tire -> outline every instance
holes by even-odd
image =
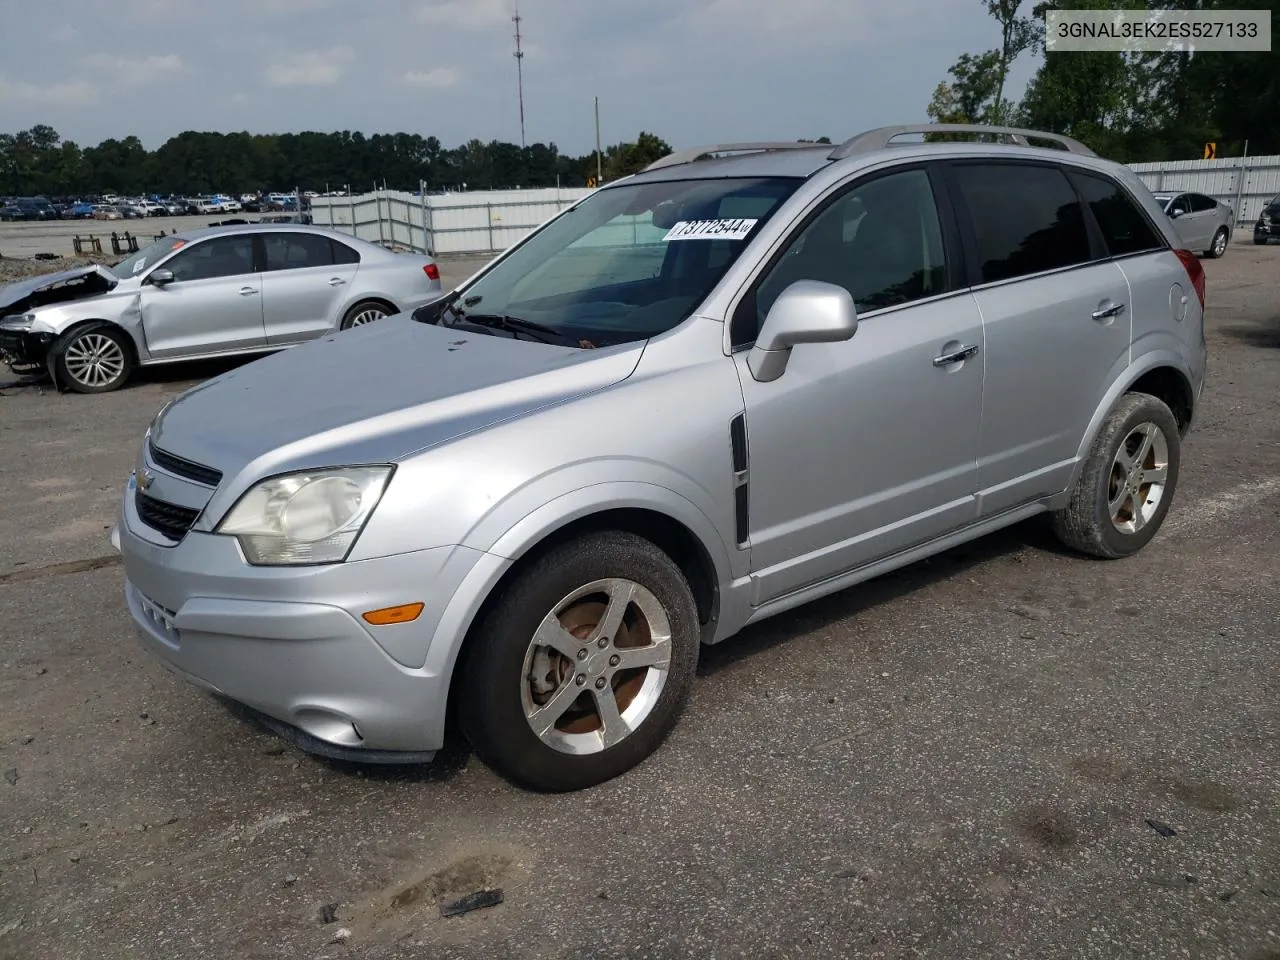
[[[1269,237],[1265,236],[1260,236],[1255,234],[1253,238],[1253,243],[1256,245],[1267,245]]]
[[[1209,249],[1205,251],[1204,256],[1207,258],[1220,258],[1225,252],[1229,239],[1229,234],[1226,227],[1221,227],[1214,235]]]
[[[351,307],[344,316],[340,324],[340,329],[344,330],[383,318],[396,312],[385,303],[377,301],[362,301]]]
[[[504,589],[475,626],[462,667],[458,719],[463,733],[483,762],[516,784],[546,792],[579,790],[610,780],[638,765],[661,745],[685,708],[698,658],[700,635],[696,605],[690,587],[676,564],[650,541],[628,533],[608,531],[565,543],[535,561]],[[597,635],[607,600],[629,584],[635,595],[621,615],[627,617],[612,638]],[[601,720],[600,703],[613,703],[620,711],[612,729],[620,738],[608,745],[609,727]],[[541,628],[543,637],[555,636],[564,654],[534,641]],[[616,664],[627,649],[635,649],[636,668]],[[535,731],[533,716],[538,709],[550,710],[541,722],[542,735]],[[666,643],[638,644],[644,637],[667,635]]]
[[[134,368],[133,349],[128,337],[122,330],[107,322],[98,322],[79,327],[56,342],[49,356],[50,369],[58,386],[65,385],[74,392],[85,394],[105,393],[121,388],[128,380]]]
[[[1133,555],[1147,545],[1161,527],[1175,493],[1180,467],[1180,437],[1178,424],[1168,406],[1158,398],[1144,393],[1132,393],[1122,396],[1104,422],[1065,508],[1052,514],[1053,531],[1064,544],[1087,555],[1112,560]],[[1127,470],[1124,461],[1140,450],[1146,451],[1140,461]],[[1164,480],[1160,487],[1150,480],[1162,466]],[[1125,493],[1126,481],[1139,484]],[[1137,498],[1143,498],[1143,509],[1136,508]],[[1128,457],[1119,456],[1123,448]]]

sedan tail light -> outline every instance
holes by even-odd
[[[428,278],[433,281],[438,281],[440,278],[440,273],[438,267],[435,263],[425,264],[423,268],[424,272]]]
[[[1182,263],[1190,281],[1197,294],[1203,310],[1205,304],[1206,294],[1206,275],[1202,264],[1194,253],[1185,249],[1178,249],[1174,252]]]

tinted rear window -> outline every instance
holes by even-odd
[[[1073,170],[1073,177],[1101,230],[1109,253],[1114,257],[1162,248],[1164,243],[1126,191],[1118,184],[1104,177]]]
[[[1082,208],[1066,175],[1057,167],[1002,162],[957,164],[953,167],[956,184],[972,225],[982,282],[992,282],[1071,266],[1091,261],[1092,256]]]

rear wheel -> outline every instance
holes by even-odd
[[[622,532],[603,532],[564,544],[541,557],[509,584],[477,625],[461,675],[460,719],[463,732],[481,758],[505,777],[533,789],[555,791],[583,789],[620,775],[650,756],[674,726],[685,704],[696,666],[700,637],[697,610],[690,588],[676,564],[650,541]]]
[[[1206,251],[1206,256],[1213,258],[1220,258],[1224,254],[1229,239],[1228,232],[1226,227],[1221,227],[1214,235],[1209,250]]]
[[[1169,510],[1180,470],[1180,436],[1177,422],[1167,405],[1156,397],[1141,393],[1123,395],[1107,418],[1084,465],[1067,506],[1053,515],[1053,530],[1064,544],[1089,555],[1109,559],[1124,557],[1138,552],[1155,536]]]
[[[65,384],[73,391],[85,394],[110,392],[123,386],[131,374],[134,364],[131,346],[125,333],[113,325],[104,322],[87,325],[74,330],[55,344],[48,359],[57,384]]]
[[[340,326],[344,330],[375,321],[394,313],[386,304],[375,301],[366,301],[357,304],[350,308],[344,316]]]

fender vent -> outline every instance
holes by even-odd
[[[749,508],[749,471],[747,434],[744,414],[740,414],[731,421],[730,432],[733,472],[735,527],[736,544],[740,549],[748,543],[750,531]]]

